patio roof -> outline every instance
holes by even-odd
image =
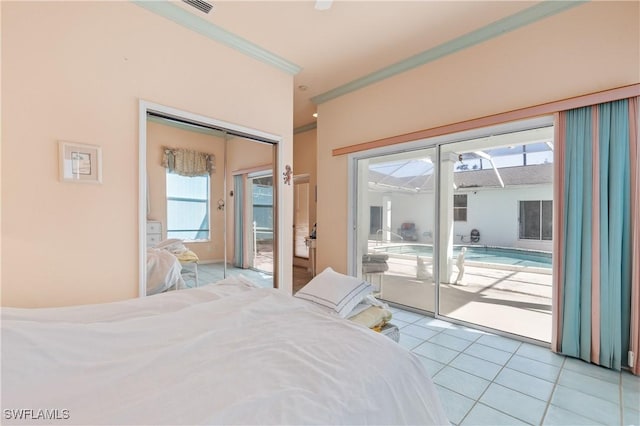
[[[506,167],[499,169],[505,187],[523,185],[552,184],[553,166],[551,163],[526,166]],[[501,187],[500,183],[496,175],[493,170],[473,170],[459,172],[454,174],[454,183],[458,189],[467,188],[490,187]]]
[[[551,183],[553,156],[553,126],[546,126],[522,131],[500,134],[443,145],[441,151],[443,158],[451,158],[456,160],[454,164],[454,183],[457,188],[482,188],[545,184]],[[420,192],[433,190],[434,186],[435,159],[434,148],[424,150],[399,152],[370,159],[368,167],[369,189],[383,191]]]
[[[534,165],[503,167],[495,169],[457,170],[454,174],[454,183],[457,189],[472,188],[496,188],[529,185],[552,184],[553,163],[544,163]],[[432,165],[424,174],[420,175],[395,176],[391,174],[386,174],[370,167],[369,172],[369,188],[379,191],[426,192],[433,191],[435,179],[433,173],[434,169]],[[412,169],[407,165],[406,170]],[[499,169],[499,176],[495,171]]]

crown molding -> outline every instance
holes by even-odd
[[[402,73],[456,52],[483,42],[532,23],[582,4],[589,0],[578,0],[574,1],[545,1],[474,31],[386,67],[324,93],[312,97],[311,101],[316,104],[320,104],[375,83]]]
[[[302,133],[308,131],[313,130],[317,128],[317,122],[313,122],[296,128],[295,128],[293,133],[295,134]]]
[[[236,50],[253,58],[273,66],[291,75],[295,75],[301,71],[301,67],[264,49],[257,45],[230,32],[220,27],[201,17],[192,14],[178,6],[167,1],[155,1],[131,0],[134,4],[168,19],[182,26],[220,43],[224,44]]]

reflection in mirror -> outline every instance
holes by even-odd
[[[198,123],[191,123],[148,113],[146,134],[147,208],[146,244],[147,256],[146,294],[150,295],[169,290],[198,287],[241,273],[259,286],[273,287],[274,254],[273,185],[267,182],[273,174],[273,161],[276,145],[239,136]],[[262,172],[260,180],[256,180],[250,173]]]
[[[244,274],[250,269],[254,281],[265,287],[274,287],[273,280],[275,252],[275,216],[274,205],[275,195],[273,177],[273,160],[275,156],[275,144],[261,143],[247,138],[236,136],[229,140],[228,146],[227,165],[228,172],[227,177],[228,186],[227,195],[234,194],[227,204],[229,212],[227,216],[227,255],[236,271],[240,270]]]

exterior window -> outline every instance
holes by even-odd
[[[210,179],[209,175],[189,177],[167,172],[166,179],[167,209],[167,238],[177,238],[188,241],[201,240],[209,240],[209,192]]]
[[[253,211],[253,217],[256,227],[256,238],[261,241],[273,241],[273,179],[271,175],[265,177],[257,178],[253,179],[252,193]]]
[[[458,221],[465,222],[467,221],[467,194],[459,194],[454,196],[454,221]]]
[[[536,200],[534,201],[520,201],[519,212],[520,212],[519,235],[519,239],[540,240],[552,240],[552,225],[553,213],[551,200]]]
[[[372,235],[377,234],[378,230],[382,229],[382,206],[370,206],[370,229],[369,233]]]

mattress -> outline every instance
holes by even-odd
[[[58,415],[67,417],[60,424],[426,424],[448,424],[435,388],[422,364],[413,354],[383,335],[324,311],[275,289],[258,288],[240,276],[203,287],[108,304],[50,309],[2,309],[2,396],[3,424],[43,423],[35,415]],[[25,419],[16,420],[19,410],[32,410],[23,412]]]

